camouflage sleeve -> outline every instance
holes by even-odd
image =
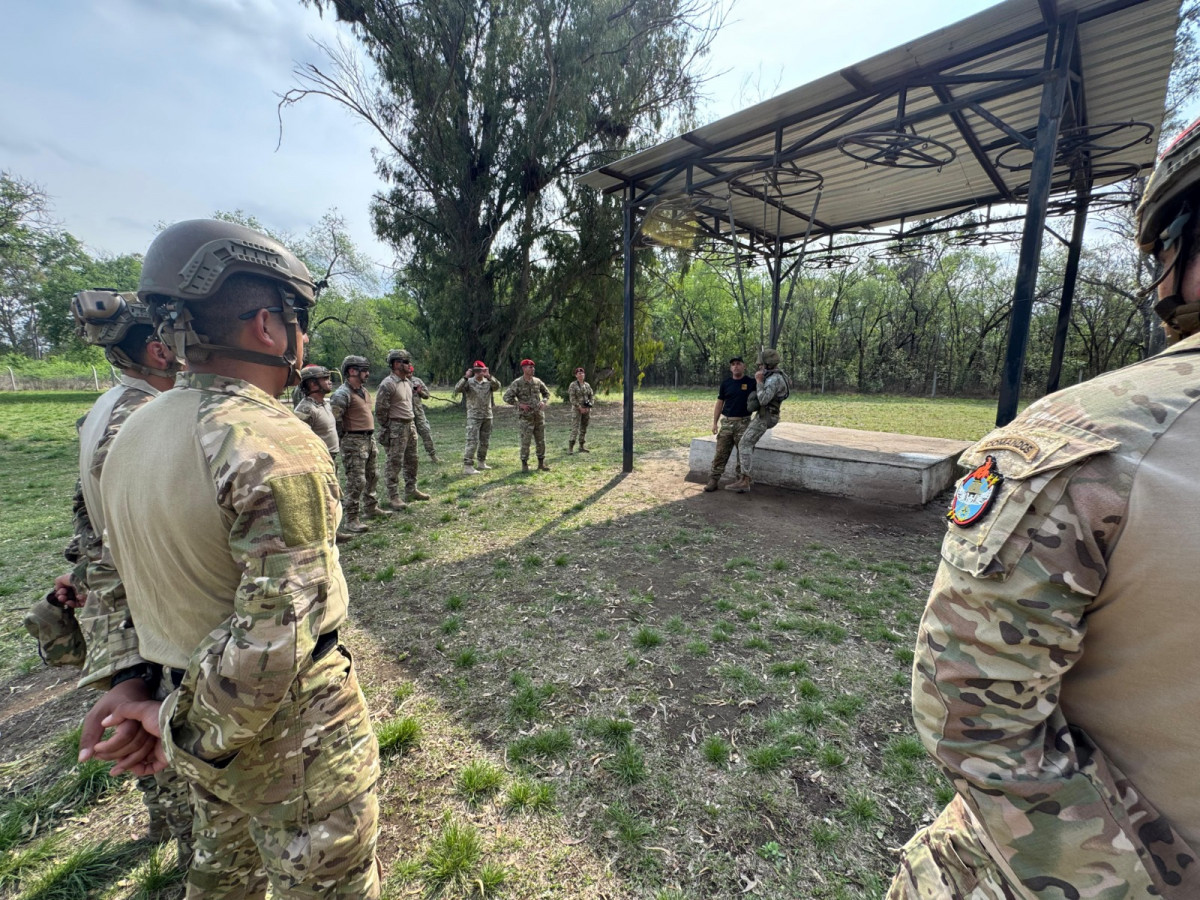
[[[377,428],[380,428],[386,425],[388,421],[388,409],[390,404],[393,387],[386,378],[380,385],[377,390],[374,407],[374,417]]]
[[[467,379],[464,377],[457,382],[454,387],[452,393],[457,394],[461,393],[465,395],[467,388]]]
[[[773,400],[780,391],[781,386],[783,382],[782,376],[775,374],[771,374],[765,378],[762,384],[757,387],[756,391],[759,402],[761,406],[765,406]]]
[[[578,406],[582,401],[581,393],[582,392],[577,381],[573,381],[569,386],[568,391],[568,402],[574,406]]]
[[[85,593],[87,589],[86,572],[89,557],[98,555],[101,537],[95,533],[87,510],[81,481],[77,479],[72,501],[73,536],[64,550],[64,557],[72,566],[72,581],[78,592]]]
[[[1124,501],[1108,455],[1077,463],[1100,448],[1083,446],[1069,467],[1008,477],[982,522],[965,527],[952,526],[943,546],[943,557],[920,628],[913,678],[914,719],[921,737],[983,826],[997,864],[1037,898],[1152,896],[1152,878],[1135,849],[1137,807],[1129,808],[1129,786],[1114,774],[1101,751],[1066,721],[1057,699],[1062,678],[1081,655],[1086,633],[1085,614],[1106,577],[1106,554],[1120,522]]]
[[[504,403],[514,405],[518,402],[518,393],[519,379],[513,381],[505,391],[502,398]]]
[[[501,389],[502,385],[494,376],[489,375],[489,381],[491,392],[495,392]]]
[[[228,548],[241,573],[232,616],[210,634],[190,659],[180,688],[164,711],[174,747],[205,761],[225,760],[256,737],[288,695],[300,669],[311,656],[325,614],[332,573],[337,565],[334,539],[339,492],[333,471],[304,471],[291,464],[289,474],[276,463],[290,454],[284,447],[269,450],[259,447],[235,460],[212,462],[222,506],[232,519]]]
[[[538,378],[537,385],[538,391],[544,400],[549,400],[551,397],[551,393],[545,383]]]
[[[344,417],[349,401],[346,391],[339,388],[330,396],[330,408],[334,419],[335,429],[339,437],[343,437],[345,432],[344,421]]]

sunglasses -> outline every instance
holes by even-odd
[[[309,313],[310,311],[308,307],[291,307],[296,317],[296,321],[300,328],[302,333],[307,334],[309,329]],[[278,306],[265,307],[247,311],[237,316],[241,320],[248,320],[254,317],[258,311],[265,310],[271,313],[277,313],[282,315],[284,311],[284,307]]]

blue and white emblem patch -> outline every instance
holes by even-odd
[[[954,525],[967,526],[977,521],[986,513],[995,497],[997,489],[1003,481],[1003,477],[999,471],[994,457],[989,455],[984,463],[971,472],[959,483],[946,516]]]

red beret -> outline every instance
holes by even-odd
[[[534,360],[526,358],[521,361],[520,365],[521,367],[528,366],[535,366]]]
[[[474,368],[486,369],[487,367],[483,361],[477,360],[473,364]]]

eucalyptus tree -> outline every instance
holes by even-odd
[[[654,139],[662,128],[692,114],[701,77],[697,66],[717,28],[718,6],[711,0],[303,0],[349,24],[359,47],[326,48],[329,64],[298,67],[298,83],[280,102],[285,107],[313,94],[334,100],[372,128],[382,142],[375,161],[384,185],[372,201],[376,233],[400,252],[429,327],[433,352],[455,366],[480,356],[498,363],[520,354],[520,344],[555,315],[569,289],[564,280],[588,205],[573,202],[573,177]]]

